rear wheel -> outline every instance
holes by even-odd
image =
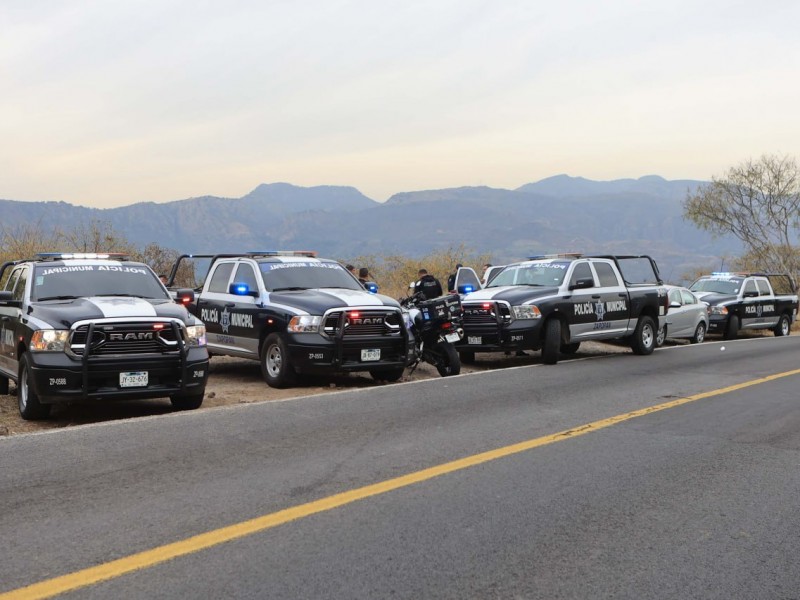
[[[437,370],[442,377],[450,376],[459,374],[461,365],[459,355],[451,343],[447,342],[439,342],[433,347],[432,352],[436,359],[436,365]]]
[[[777,324],[773,330],[774,336],[788,336],[790,332],[790,323],[788,315],[782,313]]]
[[[386,369],[371,369],[369,372],[373,379],[380,381],[395,382],[399,380],[403,375],[405,370],[403,366],[398,368]]]
[[[561,346],[561,322],[556,318],[551,318],[545,323],[544,338],[542,349],[542,359],[545,364],[557,364]]]
[[[270,387],[281,388],[288,387],[294,384],[297,378],[296,373],[290,363],[289,358],[288,349],[285,342],[281,336],[276,333],[272,333],[267,337],[262,345],[260,359],[262,375],[267,383]]]
[[[649,355],[654,351],[656,343],[656,337],[657,333],[655,324],[652,318],[646,315],[642,315],[639,319],[631,341],[631,348],[636,355]]]
[[[731,315],[728,322],[723,338],[727,340],[733,340],[737,338],[740,325],[739,322],[739,318],[735,315]]]
[[[200,408],[204,399],[204,392],[199,394],[175,394],[169,397],[173,408],[180,411],[187,410],[194,410]]]
[[[704,341],[706,332],[706,327],[705,323],[701,322],[697,326],[694,334],[692,338],[689,339],[692,344],[702,343]]]
[[[470,350],[459,350],[458,353],[460,358],[460,362],[466,364],[471,364],[475,363],[475,352]]]
[[[49,414],[52,406],[48,404],[42,404],[39,400],[38,396],[29,384],[30,368],[30,362],[28,354],[23,354],[20,361],[18,385],[17,388],[19,412],[23,419],[28,420],[38,420],[46,418]]]

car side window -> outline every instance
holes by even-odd
[[[250,264],[240,263],[237,268],[236,274],[233,281],[237,284],[243,284],[247,285],[250,291],[258,291],[258,281],[255,275],[255,272]]]
[[[759,290],[761,296],[770,296],[770,287],[766,280],[756,280]]]
[[[751,279],[746,281],[743,292],[744,295],[750,294],[754,294],[758,295],[758,291],[756,287],[756,284],[754,280]]]
[[[16,282],[13,292],[13,299],[17,301],[23,301],[24,297],[25,289],[27,281],[27,268],[21,268],[19,274],[19,276]]]
[[[674,303],[683,304],[680,290],[674,289],[669,291],[669,298],[670,304]]]
[[[5,291],[13,291],[16,282],[22,269],[17,267],[12,273],[7,282],[5,287]]]
[[[588,263],[584,262],[576,265],[573,271],[570,281],[570,285],[575,285],[578,280],[583,279],[591,279],[593,282],[594,280],[593,274],[590,267]]]
[[[686,290],[681,290],[682,302],[686,305],[697,304],[697,300],[695,296],[690,292]]]
[[[601,287],[620,287],[620,282],[614,270],[610,264],[603,262],[594,262],[594,267]]]
[[[228,283],[235,263],[223,263],[218,265],[213,274],[209,286],[208,291],[218,293],[228,293]]]

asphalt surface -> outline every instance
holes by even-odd
[[[64,598],[756,598],[800,598],[800,509],[800,444],[799,375],[794,374],[666,409],[375,495],[63,594]],[[771,337],[661,349],[649,357],[622,355],[517,368],[275,402],[159,416],[0,439],[0,594],[199,534],[497,448],[564,431],[648,407],[799,368],[800,335],[781,339]]]

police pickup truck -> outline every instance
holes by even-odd
[[[175,409],[196,409],[202,404],[208,373],[208,359],[204,325],[170,297],[165,287],[147,265],[130,261],[122,255],[45,253],[32,258],[4,263],[0,268],[0,280],[5,282],[0,293],[0,393],[8,394],[10,380],[16,381],[20,414],[25,420],[47,418],[54,403],[86,399],[137,399],[169,396]],[[184,298],[194,293],[190,290],[184,290]]]
[[[649,355],[654,351],[657,330],[663,323],[668,307],[667,295],[654,260],[647,256],[583,256],[579,254],[564,254],[539,257],[508,265],[482,289],[462,296],[464,337],[458,348],[463,362],[474,361],[475,353],[530,349],[541,350],[544,364],[555,364],[561,354],[574,354],[583,340],[624,339],[636,354]]]
[[[406,324],[406,315],[397,301],[385,296],[368,292],[351,273],[336,261],[317,258],[314,252],[272,251],[232,254],[181,256],[173,267],[169,282],[174,278],[184,260],[201,258],[210,259],[209,269],[194,302],[188,304],[190,310],[204,322],[208,329],[208,346],[211,353],[259,360],[264,379],[271,387],[287,387],[295,382],[298,374],[367,371],[376,379],[396,382],[414,356],[413,339]]]
[[[724,339],[735,339],[741,330],[771,329],[775,336],[789,336],[791,325],[797,317],[798,299],[792,279],[786,274],[764,273],[736,273],[724,272],[700,277],[690,287],[691,291],[708,305],[709,321],[709,333],[723,334]],[[776,296],[775,289],[781,290]]]

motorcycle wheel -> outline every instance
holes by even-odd
[[[441,376],[446,377],[446,376],[457,375],[460,373],[461,363],[459,356],[453,345],[448,342],[438,342],[432,349],[432,353],[435,360],[434,365]]]

